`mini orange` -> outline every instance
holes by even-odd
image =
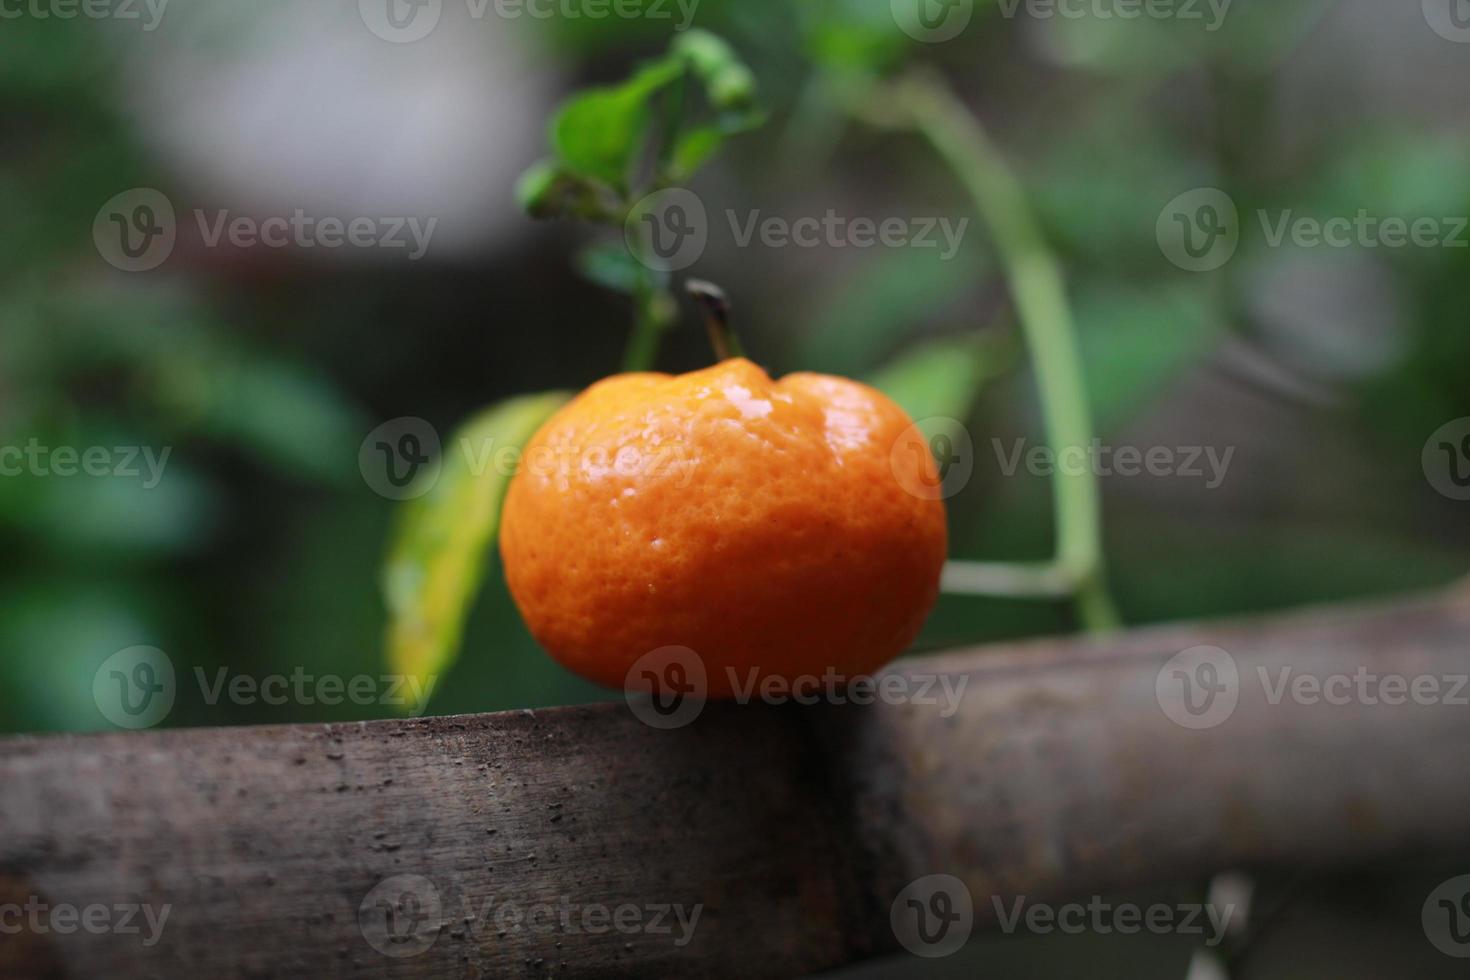
[[[594,385],[553,415],[528,444],[504,503],[500,547],[509,588],[535,638],[565,667],[600,684],[621,689],[638,658],[669,645],[693,649],[704,665],[710,697],[731,697],[753,678],[853,677],[872,673],[910,645],[936,599],[947,546],[945,506],[939,496],[915,490],[939,485],[933,458],[916,451],[906,465],[920,467],[919,481],[898,478],[895,447],[918,432],[902,409],[872,387],[837,377],[800,372],[775,381],[752,362],[736,357],[681,377],[642,372],[615,376]]]

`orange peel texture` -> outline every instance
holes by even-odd
[[[710,698],[730,697],[751,679],[866,675],[887,663],[910,646],[936,599],[947,546],[946,513],[938,494],[915,493],[894,473],[894,447],[916,432],[904,411],[880,392],[851,380],[802,372],[774,381],[759,367],[739,357],[680,377],[645,372],[615,376],[595,384],[551,417],[528,444],[505,499],[500,546],[508,586],[534,637],[566,668],[600,684],[620,689],[637,659],[663,646],[688,646],[704,661]],[[924,468],[919,485],[938,486],[933,458],[916,451],[908,465]]]

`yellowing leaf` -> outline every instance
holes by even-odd
[[[485,410],[461,426],[446,444],[442,462],[431,490],[403,504],[383,572],[382,584],[388,612],[387,657],[391,670],[424,681],[447,670],[457,657],[467,614],[483,576],[485,559],[496,538],[503,499],[522,448],[544,421],[570,397],[567,393],[557,392],[513,398]]]

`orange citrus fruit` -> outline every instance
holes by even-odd
[[[837,377],[798,372],[775,382],[752,362],[738,357],[680,377],[645,372],[613,376],[594,385],[554,414],[528,444],[505,499],[500,545],[508,586],[533,635],[563,666],[595,682],[620,689],[638,658],[667,646],[689,647],[702,660],[710,697],[729,697],[755,679],[869,675],[911,644],[935,600],[948,544],[943,500],[914,488],[939,484],[928,452],[914,454],[921,481],[899,481],[893,463],[895,446],[918,431],[901,408],[869,386]]]

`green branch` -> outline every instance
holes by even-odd
[[[889,86],[871,89],[854,109],[863,117],[882,125],[912,128],[924,137],[961,180],[990,231],[1004,269],[1034,365],[1047,440],[1058,455],[1074,448],[1085,452],[1092,440],[1093,430],[1073,321],[1061,272],[1028,206],[1024,188],[994,147],[980,122],[944,83],[928,75],[912,75]],[[955,591],[994,594],[997,584],[1005,595],[1028,590],[1046,597],[1065,587],[1075,597],[1080,618],[1090,630],[1114,629],[1120,621],[1106,584],[1103,560],[1100,491],[1095,472],[1084,470],[1054,475],[1053,489],[1057,547],[1054,567],[1006,566],[955,562],[946,573],[946,586]]]
[[[638,278],[632,293],[634,308],[634,326],[625,351],[622,369],[626,372],[644,372],[653,370],[663,334],[674,322],[677,316],[677,303],[666,287],[655,281],[655,277],[646,265],[641,265]]]

